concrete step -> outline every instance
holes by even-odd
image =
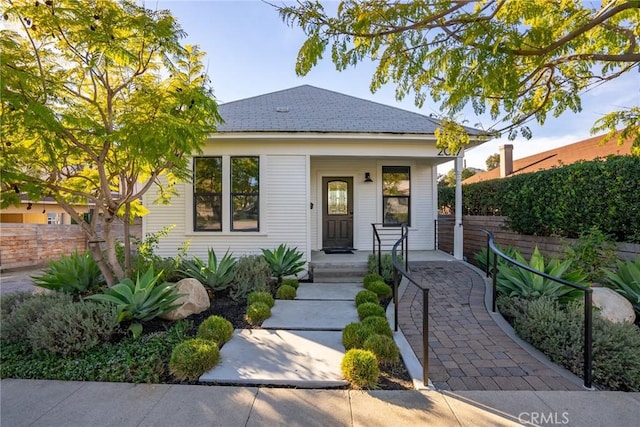
[[[334,283],[349,282],[361,282],[364,277],[369,273],[366,265],[336,264],[332,264],[330,265],[316,265],[313,269],[313,281],[316,282]]]

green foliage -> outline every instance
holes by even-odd
[[[42,312],[38,320],[31,324],[28,330],[26,338],[34,350],[44,349],[56,354],[69,355],[85,351],[109,340],[117,327],[117,313],[115,307],[109,304],[98,303],[80,300],[82,301],[68,301],[52,305]]]
[[[75,250],[70,256],[62,255],[59,260],[48,262],[48,268],[44,270],[43,274],[33,277],[34,285],[55,291],[73,294],[80,294],[97,290],[104,282],[102,275],[98,266],[89,251],[79,255]]]
[[[384,278],[380,275],[375,272],[371,272],[372,270],[371,262],[372,258],[374,260],[373,265],[373,270],[377,270],[375,266],[376,265],[375,260],[372,255],[370,255],[368,260],[370,273],[365,276],[363,280],[363,285],[365,288],[371,283],[379,281],[384,281]]]
[[[475,264],[484,271],[486,272],[487,266],[487,248],[483,247],[482,249],[474,254],[474,258]],[[510,258],[514,258],[516,253],[519,253],[518,249],[510,247],[503,248],[497,245],[498,249]],[[493,261],[494,255],[492,251],[489,255],[489,264],[493,269]],[[498,257],[498,268],[506,262],[502,257]]]
[[[30,345],[26,342],[10,343],[3,343],[0,355],[0,378],[11,378],[38,379],[73,381],[102,381],[132,383],[158,383],[170,381],[168,363],[173,348],[185,339],[190,325],[186,320],[174,323],[167,331],[144,335],[137,339],[127,338],[120,341],[100,344],[85,352],[69,356],[63,356],[44,351],[33,352]]]
[[[268,289],[268,283],[271,277],[271,271],[264,257],[255,255],[240,257],[237,262],[233,279],[230,286],[229,293],[231,298],[237,301],[243,298],[251,292],[258,291],[264,291]]]
[[[640,311],[640,256],[636,256],[634,261],[629,260],[625,261],[617,261],[617,271],[611,271],[609,270],[605,271],[607,286],[611,288],[629,300],[634,307],[636,311]]]
[[[209,317],[202,322],[198,328],[197,334],[197,338],[200,338],[216,342],[219,347],[222,347],[225,343],[231,339],[234,329],[232,323],[222,317],[213,315]]]
[[[372,326],[362,323],[356,322],[346,325],[342,332],[342,343],[346,350],[357,348],[362,348],[365,340],[371,335],[376,332]]]
[[[279,286],[276,292],[276,299],[291,300],[295,299],[297,293],[296,288],[293,287],[288,285],[283,285]]]
[[[519,335],[546,354],[551,360],[564,366],[577,375],[582,377],[583,365],[583,336],[584,308],[580,302],[569,304],[563,307],[558,302],[548,298],[540,298],[536,300],[526,302],[522,315],[515,319],[515,329]],[[593,378],[597,386],[613,390],[640,392],[640,331],[635,324],[615,324],[601,319],[597,312],[594,312],[593,323]]]
[[[386,253],[381,255],[381,264],[382,268],[381,272],[381,276],[384,282],[388,284],[393,284],[393,266],[392,257],[390,253]],[[372,274],[377,274],[378,270],[377,265],[377,259],[378,259],[376,255],[370,254],[368,257],[368,271]],[[398,260],[401,264],[404,262],[402,256],[398,255]],[[377,278],[379,281],[379,274]],[[370,278],[369,281],[373,281]],[[366,288],[366,283],[362,282],[365,284]]]
[[[400,357],[400,352],[393,338],[386,335],[377,334],[373,334],[364,342],[363,347],[364,350],[368,350],[375,354],[375,355],[380,365],[394,365],[399,363]]]
[[[356,306],[359,306],[364,303],[378,303],[379,301],[377,294],[369,290],[363,290],[359,292],[358,293],[355,298],[355,302]]]
[[[3,343],[25,340],[32,325],[38,321],[44,313],[48,310],[59,305],[64,305],[73,302],[71,295],[62,293],[58,293],[51,295],[25,295],[21,297],[2,295],[2,311],[0,311],[0,318],[1,322],[0,335]]]
[[[155,275],[151,266],[143,276],[138,276],[135,283],[130,279],[126,278],[115,286],[103,289],[103,293],[87,297],[94,300],[114,304],[118,311],[118,322],[133,321],[129,329],[135,337],[139,336],[142,330],[142,326],[138,321],[147,321],[180,306],[174,302],[183,294],[178,294],[174,284],[158,282],[160,275]]]
[[[490,171],[499,167],[500,165],[500,155],[499,153],[495,153],[488,156],[485,162],[487,170],[488,171]]]
[[[523,234],[577,238],[583,233],[595,229],[619,242],[640,242],[640,194],[637,190],[637,178],[640,174],[640,156],[610,156],[604,160],[585,161],[529,174],[521,174],[506,178],[465,185],[463,193],[463,215],[507,215],[510,229]],[[453,199],[439,192],[440,207],[453,209]]]
[[[352,349],[347,351],[341,363],[341,370],[345,378],[354,388],[365,389],[370,389],[376,386],[379,376],[379,371],[378,362],[374,353],[368,350],[356,349]]]
[[[557,299],[564,303],[582,296],[583,292],[579,290],[543,277],[511,264],[503,263],[499,268],[497,279],[497,287],[499,292],[508,296],[528,299],[537,298],[544,296]],[[579,270],[572,270],[571,260],[559,261],[556,257],[546,263],[543,256],[536,247],[528,263],[520,253],[513,255],[516,260],[538,271],[544,272],[554,277],[563,279],[578,285],[589,286],[585,281],[586,275]]]
[[[381,299],[388,298],[392,296],[393,292],[392,287],[381,281],[371,282],[368,286],[365,286],[366,289],[374,293]]]
[[[596,227],[591,227],[590,229],[582,233],[577,242],[568,245],[566,256],[571,261],[574,268],[579,269],[585,272],[587,276],[586,280],[593,282],[601,282],[604,276],[604,269],[614,266],[616,259],[616,246]]]
[[[204,285],[216,291],[226,290],[234,279],[236,268],[236,261],[228,251],[219,262],[213,248],[208,249],[208,259],[206,264],[195,255],[192,260],[187,260],[183,261],[183,265],[180,272],[187,277],[191,277],[198,280]]]
[[[3,151],[0,160],[0,187],[4,189],[16,187],[31,200],[38,201],[50,195],[85,230],[92,241],[105,240],[105,252],[91,251],[110,287],[125,276],[117,257],[114,232],[110,226],[117,216],[129,222],[147,212],[140,202],[142,195],[153,186],[157,188],[160,201],[167,201],[175,191],[175,184],[190,179],[190,155],[199,151],[205,140],[221,121],[202,61],[204,54],[196,46],[181,45],[180,40],[185,35],[175,18],[166,10],[150,8],[132,1],[100,2],[99,7],[89,7],[83,2],[68,0],[49,2],[13,2],[2,7],[7,21],[0,38],[0,98],[2,102],[0,132],[3,136]],[[19,194],[13,191],[1,191],[1,206],[19,203]],[[88,202],[95,207],[95,213],[85,220],[82,216]],[[31,25],[23,25],[25,17],[29,17]]]
[[[390,83],[394,83],[397,100],[413,93],[417,107],[422,107],[428,96],[439,104],[445,118],[442,128],[437,130],[438,146],[454,153],[469,140],[458,137],[460,125],[452,121],[469,104],[477,115],[487,114],[494,127],[487,128],[487,134],[507,132],[510,140],[519,134],[531,139],[531,132],[525,123],[534,118],[541,126],[549,115],[556,117],[566,111],[581,112],[581,96],[589,88],[617,78],[630,71],[638,60],[635,49],[640,37],[635,31],[640,20],[634,2],[606,3],[599,7],[583,2],[563,3],[563,7],[549,8],[547,2],[502,2],[495,0],[473,3],[466,7],[448,2],[360,2],[344,0],[331,5],[336,9],[327,11],[323,2],[304,0],[291,5],[276,7],[285,23],[302,29],[307,37],[297,54],[296,73],[306,75],[329,49],[331,59],[339,72],[373,58],[377,64],[369,86],[373,92]],[[632,108],[622,114],[611,114],[602,119],[600,126],[611,130],[624,126],[635,139],[636,146],[640,145],[638,109]]]
[[[282,280],[282,285],[286,285],[294,287],[297,290],[299,287],[299,280],[294,278],[288,278]]]
[[[387,319],[383,317],[375,316],[364,318],[361,323],[366,327],[371,327],[375,334],[385,335],[389,337],[393,337],[393,332],[389,323]]]
[[[255,302],[247,307],[246,319],[250,324],[254,325],[258,325],[262,323],[266,319],[271,316],[271,310],[269,306],[263,302]]]
[[[450,169],[442,179],[441,184],[449,187],[455,187],[457,179],[455,173],[455,169]],[[462,181],[474,175],[479,172],[482,172],[482,170],[477,168],[469,167],[465,167],[461,172]]]
[[[264,303],[271,308],[274,306],[275,302],[273,296],[269,292],[259,291],[255,291],[247,295],[247,305],[249,306],[256,302],[260,302]]]
[[[285,276],[295,275],[303,270],[303,266],[305,265],[305,261],[301,260],[304,254],[295,248],[288,248],[285,244],[281,244],[274,250],[262,249],[263,255],[269,266],[274,277],[276,277],[280,280]]]
[[[358,316],[361,321],[367,318],[372,316],[376,316],[386,318],[385,310],[377,303],[364,303],[357,307]]]
[[[218,345],[214,342],[204,339],[196,338],[194,339],[189,339],[177,345],[172,352],[169,363],[171,373],[179,380],[196,380],[204,373],[213,368],[220,361],[220,355]]]

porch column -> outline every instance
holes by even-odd
[[[463,242],[462,205],[462,180],[463,160],[463,156],[462,154],[455,158],[455,174],[456,178],[455,197],[455,214],[454,237],[454,258],[461,260],[463,259]]]

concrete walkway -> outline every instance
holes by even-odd
[[[605,427],[637,425],[640,414],[640,394],[609,392],[490,392],[383,391],[307,390],[272,388],[172,385],[163,385],[27,380],[0,380],[0,414],[2,426],[27,426],[66,427],[135,426],[225,426],[368,426],[477,426],[552,425]]]
[[[323,388],[344,386],[348,384],[341,373],[340,366],[345,350],[342,344],[342,330],[347,324],[358,321],[354,296],[363,289],[361,283],[301,283],[295,300],[276,300],[271,317],[264,321],[261,329],[235,330],[233,338],[221,348],[221,363],[200,377],[200,381],[219,384],[280,385],[304,388]]]
[[[430,311],[429,315],[430,337],[429,377],[436,389],[457,391],[474,390],[544,391],[581,390],[582,380],[566,370],[550,362],[544,363],[546,358],[529,345],[521,342],[514,334],[508,335],[496,322],[503,321],[500,316],[492,315],[487,309],[485,303],[485,278],[465,263],[454,261],[434,261],[430,262],[411,262],[410,267],[414,278],[422,281],[430,290]],[[399,302],[399,326],[421,362],[425,359],[422,350],[422,292],[415,286],[408,286]]]

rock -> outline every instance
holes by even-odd
[[[635,313],[632,304],[625,298],[611,289],[604,287],[593,287],[593,305],[600,309],[600,316],[604,319],[614,323],[633,323],[635,320]]]
[[[193,314],[199,313],[209,308],[210,302],[208,294],[205,288],[198,280],[191,278],[188,278],[181,280],[176,284],[177,292],[181,294],[186,294],[176,300],[181,306],[169,312],[163,314],[159,317],[166,320],[178,320],[183,319]]]
[[[35,295],[51,295],[55,294],[55,291],[45,288],[37,286],[34,285],[34,289],[32,290],[32,294]]]

